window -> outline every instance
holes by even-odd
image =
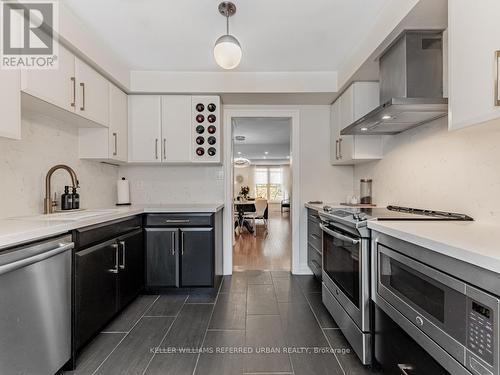
[[[280,202],[283,198],[283,169],[280,167],[255,167],[255,190],[257,198],[262,198],[266,199],[270,202]]]

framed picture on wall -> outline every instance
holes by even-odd
[[[495,106],[500,106],[500,55],[500,51],[496,51],[495,54]]]

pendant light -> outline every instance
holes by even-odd
[[[229,34],[229,18],[236,13],[236,7],[234,3],[225,1],[220,3],[218,9],[221,14],[226,17],[226,35],[219,37],[215,43],[214,50],[213,52],[215,60],[220,67],[227,70],[233,69],[238,66],[241,60],[242,54],[240,43],[234,36]]]

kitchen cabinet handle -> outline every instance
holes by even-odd
[[[85,111],[85,83],[81,82],[80,85],[82,89],[82,106],[80,108],[81,111]]]
[[[113,156],[116,156],[117,154],[117,133],[115,132],[113,132],[114,142],[114,149]]]
[[[125,261],[126,255],[126,246],[125,241],[121,241],[119,242],[122,248],[122,264],[118,267],[121,269],[125,269],[126,265],[126,259]]]
[[[181,232],[181,255],[184,255],[184,232]]]
[[[164,137],[163,142],[163,149],[162,153],[163,155],[163,159],[166,159],[166,140]]]
[[[73,100],[71,104],[70,102],[71,107],[75,107],[76,105],[76,79],[75,77],[71,77],[70,79],[72,83],[73,87]]]
[[[339,158],[340,160],[343,158],[342,151],[342,147],[341,149],[342,144],[342,140],[344,139],[340,138],[339,139]]]
[[[400,369],[402,375],[410,375],[414,374],[414,370],[415,370],[414,366],[407,364],[398,364],[398,368]]]
[[[155,158],[158,159],[158,138],[156,138],[155,141]]]
[[[172,250],[171,251],[172,255],[175,255],[175,232],[172,232],[171,235],[171,246]]]
[[[339,160],[338,151],[339,140],[337,138],[335,148],[335,154],[336,160]]]
[[[118,273],[119,265],[119,259],[118,261],[119,253],[118,255],[119,247],[117,243],[111,245],[115,250],[115,264],[114,268],[109,269],[108,272],[117,274]]]
[[[168,223],[183,224],[190,223],[190,220],[188,219],[166,219],[165,222]]]

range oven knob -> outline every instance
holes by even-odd
[[[419,316],[417,316],[415,320],[416,320],[416,322],[419,326],[423,326],[424,324],[424,323],[423,319]]]

